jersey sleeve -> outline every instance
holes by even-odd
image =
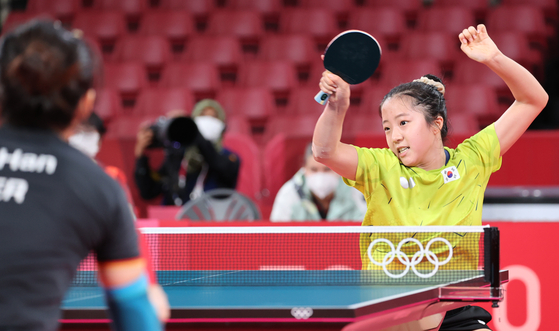
[[[365,197],[369,196],[371,191],[375,188],[375,183],[378,182],[379,173],[377,153],[374,153],[376,149],[362,148],[355,146],[358,156],[358,164],[356,172],[356,177],[355,181],[349,179],[344,177],[343,180],[348,186],[355,188],[362,193]]]
[[[105,216],[105,233],[104,240],[100,243],[96,249],[97,257],[98,261],[106,261],[119,260],[139,257],[138,238],[132,213],[129,207],[125,196],[122,190],[116,182],[112,182],[111,190],[114,194],[114,199],[108,207]]]
[[[487,171],[487,176],[501,168],[502,158],[500,155],[500,144],[496,133],[494,124],[492,124],[479,132],[475,135],[467,139],[457,147],[457,151],[473,153],[477,156],[483,166]]]

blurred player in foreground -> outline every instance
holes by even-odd
[[[144,259],[140,257],[137,237],[133,220],[125,195],[119,185],[87,156],[68,145],[67,140],[77,126],[90,115],[95,99],[93,87],[95,60],[90,50],[82,40],[56,23],[35,21],[19,27],[2,37],[0,49],[0,93],[3,125],[0,129],[0,323],[5,330],[57,330],[61,301],[73,278],[78,264],[92,249],[97,255],[100,279],[106,290],[108,304],[115,330],[162,330],[162,325],[147,294],[148,283]]]

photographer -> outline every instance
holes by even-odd
[[[185,135],[192,133],[193,141],[181,143],[167,141],[163,141],[157,131],[157,124],[139,129],[135,151],[136,160],[135,180],[141,196],[145,199],[152,199],[163,193],[162,205],[181,205],[198,196],[204,191],[219,188],[228,188],[235,189],[240,165],[239,157],[222,146],[222,140],[225,127],[225,112],[217,100],[205,99],[195,105],[191,115],[196,125],[189,129],[185,128],[179,133]],[[157,146],[162,144],[165,151],[165,159],[158,172],[152,170],[149,165],[149,160],[145,153],[146,148]],[[181,113],[175,112],[169,115],[167,121],[172,121],[185,116]],[[164,123],[160,119],[159,124]]]

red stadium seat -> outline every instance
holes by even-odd
[[[494,32],[514,32],[526,34],[533,44],[543,50],[547,48],[547,30],[546,30],[544,14],[542,9],[535,6],[527,5],[508,6],[502,5],[489,12],[487,20],[488,29],[490,34]]]
[[[265,137],[264,141],[268,141],[274,136],[281,133],[288,137],[308,137],[309,141],[313,134],[316,123],[320,115],[321,114],[313,114],[291,115],[279,115],[274,117],[266,129]]]
[[[283,7],[283,0],[261,0],[257,1],[251,0],[229,0],[227,3],[228,8],[235,10],[250,10],[258,12],[261,16],[264,24],[264,29],[267,31],[277,31],[278,27],[279,18]]]
[[[362,101],[359,108],[359,113],[367,115],[373,115],[380,116],[379,112],[379,108],[380,104],[384,97],[394,86],[382,85],[375,85],[375,86],[364,89],[363,94]]]
[[[150,82],[155,82],[159,80],[162,69],[167,62],[170,61],[172,56],[169,42],[163,36],[151,36],[131,35],[122,38],[117,43],[112,57],[114,61],[126,62],[133,61],[137,61],[143,63],[146,68]]]
[[[174,52],[179,53],[183,51],[187,40],[194,33],[194,22],[191,14],[184,10],[159,10],[157,11],[148,11],[143,16],[140,23],[139,33],[145,35],[160,35],[166,37],[171,42]]]
[[[190,90],[183,88],[158,88],[154,89],[146,89],[139,94],[137,104],[134,110],[134,114],[141,116],[149,115],[156,116],[166,115],[169,111],[178,110],[183,110],[187,113],[190,113],[194,103],[194,97],[190,91]]]
[[[277,193],[283,184],[292,177],[299,168],[302,167],[306,145],[311,142],[311,136],[303,137],[299,139],[288,138],[284,133],[279,133],[266,143],[264,148],[262,160],[263,162],[263,170],[264,174],[274,174],[264,176],[264,192],[267,193],[266,202],[271,205],[273,202]]]
[[[457,61],[454,79],[454,83],[469,84],[480,84],[487,85],[499,89],[506,88],[506,85],[502,79],[496,74],[484,65],[467,58]]]
[[[230,36],[199,36],[191,39],[188,44],[188,48],[181,58],[184,61],[208,61],[212,62],[218,66],[220,73],[221,81],[234,83],[237,79],[237,74],[240,66],[243,61],[243,55],[241,45],[237,38]]]
[[[27,12],[34,13],[43,13],[52,15],[66,25],[70,25],[76,14],[81,8],[81,0],[51,0],[47,1],[43,0],[27,0]]]
[[[470,114],[479,117],[492,117],[495,121],[499,113],[498,96],[494,88],[480,84],[450,84],[446,89],[445,96],[448,115],[451,119],[456,114]]]
[[[379,8],[360,8],[356,9],[350,13],[348,21],[348,28],[362,30],[372,34],[375,38],[380,37],[384,38],[387,42],[388,50],[394,51],[398,49],[401,37],[405,35],[407,31],[406,22],[404,11],[396,7],[381,7]]]
[[[214,0],[198,0],[194,1],[176,0],[159,0],[159,6],[161,9],[174,10],[184,10],[192,14],[195,20],[196,25],[196,29],[200,32],[206,30],[209,15],[215,10],[216,4]]]
[[[486,15],[490,8],[489,1],[487,0],[471,0],[467,1],[459,0],[437,0],[433,2],[433,7],[437,8],[438,7],[461,7],[473,10],[474,15],[476,19],[476,22],[481,22],[485,21]]]
[[[404,58],[411,59],[427,59],[429,58],[441,61],[454,61],[458,56],[462,54],[459,48],[459,40],[457,36],[444,32],[430,32],[426,33],[422,32],[415,32],[407,35],[403,38],[401,51]]]
[[[306,8],[312,9],[319,8],[325,8],[331,10],[335,13],[339,28],[346,28],[349,14],[356,6],[355,1],[351,0],[300,0],[300,6]]]
[[[122,99],[123,105],[126,108],[134,107],[138,95],[142,89],[148,87],[148,79],[143,64],[139,62],[129,62],[125,63],[106,63],[104,67],[104,87],[114,89],[118,91]]]
[[[454,7],[434,7],[421,12],[418,15],[418,29],[422,31],[431,32],[444,32],[452,34],[457,38],[458,34],[465,28],[469,26],[476,26],[476,21],[474,13],[474,10],[464,6],[458,6]]]
[[[413,60],[428,59],[437,60],[440,66],[444,76],[452,76],[455,60],[463,55],[459,48],[459,39],[455,35],[444,32],[415,32],[406,35],[402,40],[400,52],[403,58]]]
[[[124,13],[127,20],[129,30],[133,31],[137,30],[139,21],[141,16],[146,12],[148,8],[148,2],[144,0],[121,0],[117,1],[111,0],[95,0],[93,7],[100,10],[111,10],[120,11]]]
[[[220,86],[219,72],[217,66],[210,62],[202,62],[178,63],[170,63],[164,68],[161,79],[160,84],[161,87],[181,87],[188,88],[194,93],[196,101],[205,98],[214,98],[217,91],[219,90]]]
[[[359,134],[367,133],[368,134],[384,134],[383,126],[382,121],[378,113],[365,114],[352,112],[348,112],[344,121],[342,136],[342,140],[348,141],[352,141]]]
[[[272,14],[279,13],[283,8],[283,4],[282,0],[261,0],[257,1],[251,0],[227,0],[227,7],[236,10],[247,10],[256,11],[262,14]]]
[[[262,172],[260,154],[260,150],[254,141],[250,136],[232,132],[226,132],[223,141],[223,146],[237,154],[240,159],[240,167],[239,176],[237,182],[236,190],[246,195],[255,201],[261,200],[262,182]]]
[[[478,132],[480,128],[476,119],[475,115],[469,114],[453,114],[448,117],[449,137],[451,140],[453,135],[462,135],[460,136],[468,135],[472,135]]]
[[[249,10],[248,11],[242,10],[237,11],[225,10],[217,11],[211,14],[208,21],[207,33],[211,35],[232,36],[238,37],[243,46],[243,50],[247,53],[257,54],[258,50],[258,47],[260,40],[264,33],[264,24],[262,18],[258,12]]]
[[[315,115],[319,116],[324,109],[324,105],[321,105],[314,100],[314,98],[319,91],[318,85],[314,84],[313,86],[303,87],[298,88],[294,90],[290,96],[289,102],[288,106],[286,110],[286,114],[295,115]]]
[[[228,114],[236,116],[241,116],[247,120],[250,126],[250,131],[260,135],[265,129],[269,121],[270,117],[276,113],[276,108],[274,102],[274,96],[268,89],[260,87],[252,88],[229,88],[223,89],[217,94],[216,98],[223,106]]]
[[[114,46],[117,40],[126,33],[127,29],[124,14],[117,11],[99,11],[89,10],[87,11],[81,11],[77,13],[74,22],[73,27],[82,30],[86,36],[97,40],[101,46],[104,54],[110,54],[114,51]]]
[[[119,94],[116,90],[112,89],[105,88],[101,88],[96,90],[96,99],[94,109],[95,113],[105,122],[109,122],[121,114],[122,114],[122,105],[121,100]]]
[[[467,58],[456,62],[453,80],[454,83],[459,84],[475,84],[486,85],[494,88],[498,96],[499,103],[507,106],[511,104],[514,99],[510,91],[507,86],[501,78],[486,66]]]
[[[259,38],[263,33],[263,24],[260,16],[257,11],[247,10],[232,11],[225,10],[221,11],[217,11],[211,14],[209,19],[207,33],[215,35],[227,35],[236,36],[240,38]]]
[[[250,87],[262,87],[267,88],[274,92],[277,105],[282,106],[287,105],[289,94],[290,91],[298,86],[297,72],[294,66],[290,62],[284,61],[253,61],[244,64],[239,74],[239,86]]]
[[[331,39],[340,32],[335,13],[331,10],[324,8],[315,8],[311,9],[307,8],[293,8],[295,9],[284,10],[280,19],[280,32],[291,34],[308,34],[314,38],[318,49],[322,52]]]
[[[542,73],[538,70],[542,70],[541,66],[543,62],[542,58],[542,54],[538,51],[530,47],[530,42],[528,38],[525,34],[511,31],[509,32],[499,32],[491,33],[491,38],[504,54],[518,62],[538,77],[541,77]]]
[[[477,114],[486,114],[495,113],[498,109],[498,101],[497,94],[493,87],[480,84],[450,84],[446,89],[445,96],[447,107],[449,114],[464,113]]]
[[[113,120],[107,127],[107,132],[106,137],[109,139],[113,139],[135,141],[138,132],[140,127],[143,126],[148,125],[156,120],[157,117],[153,116],[122,115]]]
[[[49,20],[51,21],[55,19],[51,14],[43,13],[27,12],[11,11],[6,18],[2,26],[2,35],[12,30],[18,26],[34,19],[42,20]]]
[[[311,62],[315,62],[320,60],[320,54],[316,49],[312,38],[304,34],[282,34],[278,35],[272,35],[263,40],[259,53],[260,60],[286,60],[298,65],[310,65]]]
[[[386,61],[383,65],[382,76],[379,83],[394,87],[402,83],[410,82],[426,74],[432,74],[442,78],[441,69],[437,61],[425,59],[426,60],[400,60]]]
[[[377,8],[390,6],[404,11],[405,12],[407,24],[409,28],[414,28],[416,24],[418,12],[422,10],[423,1],[411,0],[364,0],[362,4],[366,7]]]
[[[557,18],[557,13],[559,5],[556,0],[501,0],[501,4],[506,6],[511,5],[527,5],[538,8],[542,9],[546,18]]]
[[[251,135],[251,127],[248,120],[242,115],[228,115],[227,120],[226,132],[233,133],[237,133],[245,135]]]
[[[174,0],[158,0],[159,4],[159,8],[163,9],[178,10],[186,10],[191,13],[195,15],[206,15],[210,13],[215,9],[216,5],[214,0],[198,0],[194,1]]]
[[[268,60],[272,61],[277,60],[283,61],[283,60],[292,62],[296,66],[299,80],[304,82],[308,79],[312,63],[320,61],[320,54],[316,49],[313,39],[307,35],[295,34],[286,34],[282,35],[273,35],[264,39],[261,45],[259,53],[259,58],[263,60]]]

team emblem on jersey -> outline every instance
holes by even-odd
[[[412,188],[415,186],[415,182],[414,182],[413,178],[410,177],[409,180],[404,177],[400,177],[400,182],[401,186],[405,189]]]
[[[456,167],[454,166],[452,166],[445,169],[441,172],[443,176],[445,184],[452,181],[459,179],[460,179],[460,176]]]

